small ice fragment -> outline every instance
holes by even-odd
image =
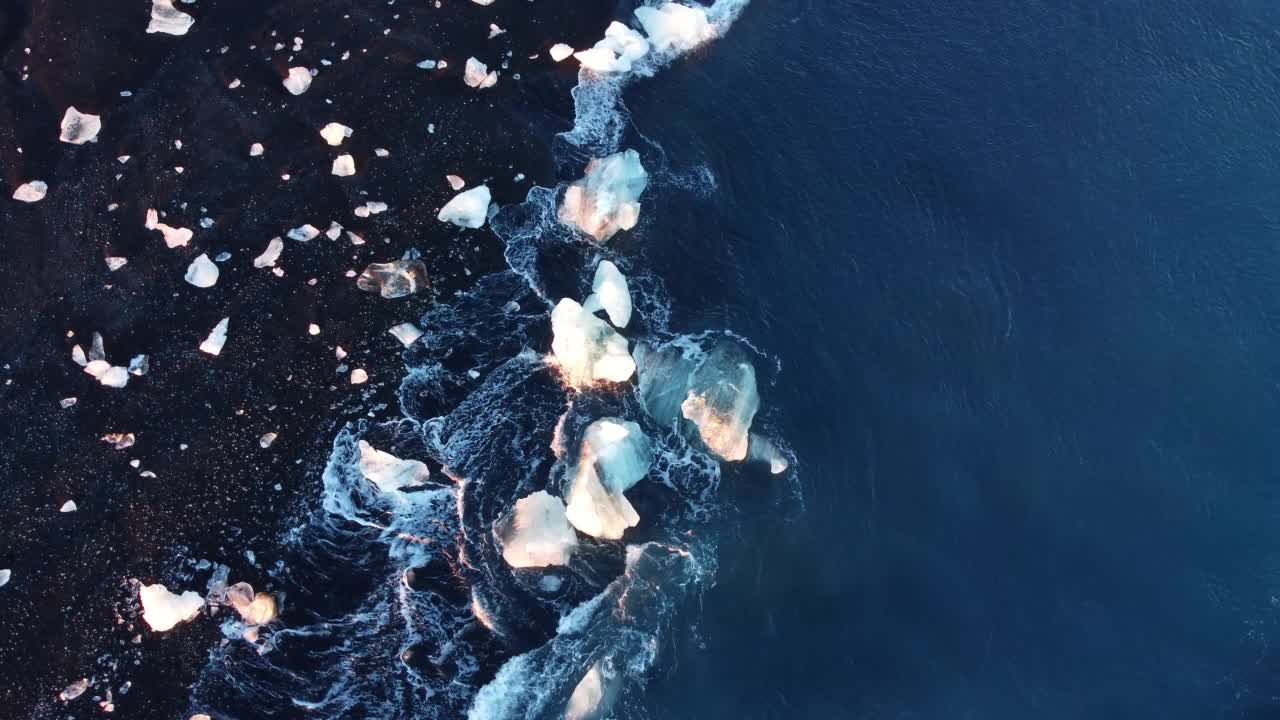
[[[403,323],[392,327],[388,332],[394,336],[399,342],[407,348],[411,345],[424,334],[422,330],[412,323]]]
[[[337,156],[333,162],[331,171],[333,175],[341,177],[351,176],[356,172],[353,158],[349,153]]]
[[[172,0],[153,0],[150,22],[146,29],[146,33],[161,33],[179,36],[185,35],[194,23],[194,18],[174,8]]]
[[[358,445],[360,453],[358,468],[364,477],[375,484],[382,492],[391,492],[407,487],[420,485],[427,480],[430,474],[426,465],[420,461],[400,458],[372,447],[368,442],[361,440]]]
[[[270,266],[274,266],[281,254],[284,247],[284,243],[280,237],[274,237],[269,242],[265,251],[254,259],[253,264],[255,268],[262,268]]]
[[[620,230],[628,230],[635,226],[640,212],[639,198],[647,186],[647,175],[635,150],[626,151],[590,161],[585,170],[585,176],[568,187],[558,214],[560,221],[564,224],[577,227],[600,242],[606,242]]]
[[[437,65],[436,60],[424,60],[416,64],[416,67],[423,69],[435,69]]]
[[[716,32],[714,27],[708,20],[705,9],[674,2],[667,2],[658,7],[644,6],[635,9],[634,14],[648,36],[648,41],[656,52],[686,52],[715,36]]]
[[[315,323],[311,323],[308,327],[308,333],[313,336],[320,334],[321,330],[319,326]]]
[[[352,128],[346,126],[335,122],[329,122],[320,132],[322,137],[330,146],[339,146],[345,138],[352,136],[353,132]]]
[[[83,144],[87,142],[95,141],[101,128],[100,116],[80,113],[75,107],[71,106],[67,108],[61,123],[60,141],[74,144]]]
[[[103,339],[100,333],[94,332],[92,336],[92,342],[88,357],[89,360],[105,360],[106,358]]]
[[[86,692],[89,686],[89,681],[86,677],[69,685],[59,693],[59,699],[64,702],[68,702],[77,698]]]
[[[460,176],[454,175],[448,175],[445,177],[454,191],[461,190],[465,185],[465,181]]]
[[[308,68],[302,67],[294,67],[289,69],[288,76],[284,79],[282,83],[288,92],[295,96],[303,94],[310,87],[312,80],[312,75]]]
[[[77,403],[77,397],[69,397],[61,400],[59,405],[64,409],[69,408],[73,406]]]
[[[353,245],[361,245],[365,244],[365,240],[360,236],[354,233],[355,232],[348,231],[347,234],[350,241]]]
[[[331,224],[329,228],[325,233],[326,237],[331,240],[336,240],[341,234],[343,227],[335,221],[331,221]]]
[[[371,263],[357,279],[357,288],[367,292],[378,292],[383,298],[394,299],[411,295],[426,287],[429,281],[425,264],[419,259],[402,259],[386,263]]]
[[[240,79],[236,78],[227,85],[228,89],[235,89],[241,86],[241,83]]]
[[[190,229],[182,228],[174,228],[164,223],[158,223],[158,212],[153,208],[146,211],[145,228],[161,231],[167,247],[171,249],[181,246],[186,246],[194,234]]]
[[[180,595],[170,592],[162,583],[152,585],[143,585],[140,589],[140,599],[143,610],[143,619],[153,631],[160,632],[169,630],[181,623],[195,618],[204,605],[204,600],[195,591],[185,591]]]
[[[476,4],[483,6],[487,6],[492,4],[495,0],[471,0]]]
[[[636,365],[629,352],[627,340],[616,332],[609,324],[593,315],[571,298],[563,298],[556,306],[551,315],[553,336],[552,351],[555,361],[565,372],[570,386],[583,387],[599,380],[625,382],[635,373]]]
[[[127,368],[120,366],[109,366],[105,371],[96,376],[101,384],[108,387],[118,388],[122,388],[127,385],[129,378]],[[95,363],[90,363],[91,367]],[[104,361],[94,361],[97,362],[106,362]]]
[[[105,260],[108,269],[113,272],[123,267],[128,261],[126,257],[108,256]]]
[[[76,503],[72,500],[67,500],[60,508],[59,512],[64,513],[68,513],[77,511],[77,507]]]
[[[8,583],[11,577],[11,569],[0,569],[0,587],[2,587]]]
[[[46,196],[47,190],[47,185],[44,181],[35,180],[20,185],[13,194],[13,199],[28,203],[33,203],[41,200]]]
[[[480,374],[477,370],[471,369],[467,371],[468,378],[473,379],[480,379]]]
[[[474,57],[470,57],[467,61],[464,74],[464,82],[469,86],[478,89],[483,89],[491,87],[496,84],[498,77],[496,72],[490,72],[486,64],[481,62]]]
[[[566,516],[565,505],[561,499],[543,491],[538,491],[518,500],[510,514],[498,522],[497,533],[501,542],[503,558],[510,566],[515,568],[542,567],[567,564],[578,545],[578,539]]]
[[[249,155],[252,157],[261,156],[264,151],[264,146],[260,143],[253,143],[250,148]]]
[[[219,269],[207,255],[202,253],[190,264],[184,278],[186,282],[200,288],[209,288],[216,284],[220,273]]]
[[[131,447],[135,444],[136,438],[135,433],[109,433],[100,437],[100,440],[109,444],[116,450],[122,450]]]
[[[117,157],[117,161],[122,164],[127,163],[131,156],[127,155],[122,155]]]
[[[226,600],[240,615],[246,624],[253,626],[269,624],[277,618],[278,608],[274,595],[261,592],[255,594],[251,584],[240,582],[225,589]]]
[[[641,34],[621,23],[614,20],[606,30],[604,38],[598,42],[590,49],[573,53],[583,67],[600,73],[629,72],[634,62],[648,53],[650,45]]]
[[[611,261],[602,260],[598,266],[594,278],[592,287],[593,293],[582,303],[587,312],[593,312],[597,309],[604,309],[613,325],[624,329],[629,322],[632,312],[632,305],[626,279]]]
[[[337,360],[341,360],[347,357],[347,352],[340,346],[335,346],[335,356]]]
[[[560,62],[572,55],[574,53],[574,49],[570,46],[564,43],[557,43],[550,48],[550,55],[554,62]]]
[[[149,370],[149,358],[144,353],[131,358],[128,368],[129,373],[138,376],[145,375]]]
[[[506,32],[504,29],[495,24],[491,23],[489,27],[490,31],[488,39],[492,39]]]
[[[230,259],[233,255],[228,251],[223,251],[214,257],[214,261],[219,263],[224,262]]]
[[[262,435],[259,440],[260,447],[264,449],[269,448],[278,436],[278,434],[274,432],[269,432]]]
[[[375,154],[377,157],[384,158],[390,155],[389,151],[384,148],[375,148]]]
[[[350,375],[350,384],[357,385],[365,383],[368,379],[368,375],[365,370],[358,368],[352,371]]]
[[[309,241],[319,235],[321,231],[309,224],[306,224],[292,229],[286,234],[290,239],[300,241]]]
[[[213,329],[205,340],[199,345],[199,350],[214,356],[219,355],[226,341],[229,322],[229,316],[221,320]]]
[[[443,222],[449,222],[461,227],[476,228],[483,226],[487,218],[487,213],[491,198],[490,190],[484,184],[467,191],[460,193],[448,202],[439,212],[438,219]]]

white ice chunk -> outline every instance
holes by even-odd
[[[345,138],[352,136],[353,132],[352,128],[346,126],[335,122],[329,122],[320,132],[321,135],[328,144],[332,146],[339,146]]]
[[[411,295],[425,288],[428,283],[427,271],[424,263],[418,259],[403,259],[385,263],[371,263],[357,279],[357,288],[367,292],[378,292],[383,298],[394,299]]]
[[[199,347],[200,351],[216,356],[220,354],[226,342],[229,323],[229,316],[221,320],[213,329]]]
[[[275,620],[278,615],[278,605],[274,595],[261,592],[255,594],[252,586],[244,582],[239,582],[226,588],[223,592],[226,603],[236,610],[246,624],[252,626],[265,625]]]
[[[638,220],[640,209],[639,198],[647,186],[647,174],[641,164],[639,156],[633,149],[594,160],[586,166],[585,176],[568,187],[558,216],[562,223],[577,227],[600,242],[607,242],[617,231],[633,228]]]
[[[341,177],[352,176],[356,171],[353,157],[349,154],[343,154],[336,157],[333,162],[331,170],[332,174]]]
[[[714,27],[708,20],[706,10],[674,2],[667,2],[657,7],[645,6],[637,8],[634,13],[644,30],[652,47],[659,52],[685,52],[692,49],[715,36],[716,32]]]
[[[759,407],[756,377],[753,365],[740,353],[731,353],[721,345],[709,352],[706,359],[689,377],[689,392],[681,405],[681,414],[696,425],[703,441],[714,454],[725,460],[736,461],[746,458],[749,441],[749,428]]]
[[[492,4],[495,0],[472,0],[475,4],[483,6],[487,6]]]
[[[325,233],[326,237],[331,240],[335,240],[341,235],[343,228],[340,224],[335,221],[331,221],[331,224],[329,228]]]
[[[607,717],[621,688],[620,676],[607,664],[595,662],[575,687],[565,708],[564,720],[602,720]]]
[[[183,228],[175,228],[163,223],[158,222],[158,212],[154,209],[148,209],[144,226],[148,229],[161,231],[166,245],[170,249],[187,245],[193,236],[193,232],[189,229]]]
[[[255,268],[262,268],[274,266],[282,253],[284,246],[283,240],[279,237],[274,237],[269,242],[265,251],[254,259],[253,264]]]
[[[632,312],[632,304],[626,279],[611,261],[602,260],[597,267],[592,286],[593,292],[582,304],[586,312],[593,312],[597,309],[604,309],[613,325],[624,329],[629,322]]]
[[[305,67],[293,67],[289,69],[287,76],[282,83],[288,92],[295,96],[303,94],[310,87],[312,80],[312,76],[310,70]]]
[[[47,190],[47,185],[44,181],[35,180],[20,185],[15,191],[12,197],[16,200],[29,203],[33,203],[41,200],[46,196]]]
[[[556,62],[560,62],[572,55],[574,53],[574,49],[570,46],[564,43],[557,43],[550,48],[550,57]]]
[[[90,683],[86,677],[80,680],[72,683],[63,689],[59,694],[58,699],[66,703],[79,697],[88,690]]]
[[[174,8],[172,0],[153,0],[150,23],[146,29],[146,33],[163,33],[178,36],[185,35],[194,22],[194,18]]]
[[[83,144],[87,142],[96,141],[97,136],[101,129],[101,123],[100,116],[80,113],[75,107],[71,106],[67,108],[61,123],[60,141],[75,144]]]
[[[204,599],[194,591],[185,591],[180,595],[170,592],[162,583],[152,585],[143,585],[140,590],[140,598],[143,610],[143,619],[153,631],[161,632],[169,630],[181,623],[195,618],[204,605]]]
[[[499,524],[498,531],[502,548],[503,557],[511,567],[522,568],[567,564],[578,545],[578,539],[567,518],[565,506],[561,499],[539,490],[517,501],[510,515]]]
[[[465,185],[464,179],[459,176],[450,174],[446,176],[446,179],[449,183],[452,189],[456,191],[461,190]]]
[[[614,20],[606,30],[605,37],[590,49],[573,53],[584,67],[601,73],[626,72],[630,71],[634,62],[649,52],[649,44],[640,33]]]
[[[261,156],[264,151],[264,146],[260,143],[253,143],[250,148],[249,155],[252,157]]]
[[[186,282],[200,288],[208,288],[214,286],[218,279],[220,272],[216,264],[206,254],[202,253],[193,260],[184,276]]]
[[[406,347],[411,345],[424,334],[422,330],[412,323],[403,323],[392,327],[387,331]]]
[[[102,360],[91,361],[86,367],[85,371],[95,376],[102,385],[115,388],[122,388],[127,385],[129,378],[128,368],[121,366],[114,366]]]
[[[114,256],[109,256],[104,259],[109,270],[113,272],[118,270],[127,264],[128,260],[124,257]]]
[[[487,218],[487,213],[491,198],[490,190],[484,184],[456,195],[439,212],[438,219],[443,222],[449,222],[462,227],[471,228],[478,228],[484,225]]]
[[[489,71],[486,64],[471,56],[466,63],[464,75],[464,82],[469,86],[478,89],[483,89],[491,87],[496,84],[498,77],[497,73]]]
[[[358,463],[358,469],[364,477],[375,484],[382,492],[390,492],[423,484],[429,477],[429,470],[425,464],[416,460],[404,460],[372,447],[367,441],[361,440],[359,444],[360,457]]]
[[[367,371],[361,368],[355,368],[350,375],[350,384],[357,385],[367,382],[369,376],[368,375]]]
[[[566,297],[560,301],[552,312],[553,343],[552,350],[556,362],[563,370],[569,383],[576,387],[583,387],[599,380],[623,382],[629,379],[635,371],[636,366],[628,350],[628,342],[604,321],[587,312],[575,301]]]
[[[790,465],[787,458],[770,439],[750,432],[749,439],[748,460],[768,464],[771,474],[780,474],[786,471]]]
[[[59,512],[64,513],[76,512],[78,508],[76,504],[73,500],[68,500],[60,507]]]
[[[592,423],[585,431],[576,467],[572,472],[574,479],[569,491],[567,515],[570,522],[581,532],[599,538],[620,539],[626,529],[638,524],[639,516],[623,494],[647,474],[653,459],[652,447],[648,439],[636,423],[615,418],[603,418]]]
[[[7,584],[10,580],[11,576],[11,569],[0,569],[0,588]]]
[[[290,239],[298,241],[310,241],[319,235],[320,231],[315,227],[309,224],[306,224],[292,229],[286,234]]]

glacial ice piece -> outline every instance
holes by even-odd
[[[127,258],[118,256],[109,256],[104,259],[109,271],[113,272],[118,270],[126,265],[128,261]]]
[[[600,242],[607,242],[617,231],[632,229],[638,220],[640,209],[639,198],[647,186],[647,174],[641,164],[638,153],[631,150],[593,160],[586,166],[585,177],[571,184],[567,190],[559,212],[560,222],[577,227]]]
[[[356,368],[350,373],[349,380],[351,384],[356,385],[364,384],[368,379],[368,372],[361,368]]]
[[[483,226],[487,218],[487,213],[491,198],[491,194],[486,185],[481,185],[454,196],[439,212],[438,220],[452,223],[461,227],[476,229]]]
[[[59,693],[59,700],[66,702],[73,700],[79,697],[88,690],[90,684],[87,678],[82,679],[70,684]]]
[[[259,442],[260,448],[267,449],[272,445],[278,437],[278,433],[272,432],[268,432],[260,436]]]
[[[67,513],[76,512],[78,509],[78,507],[74,500],[68,500],[60,507],[59,512],[62,513]]]
[[[72,144],[82,144],[95,141],[101,128],[100,116],[96,115],[80,113],[73,105],[67,108],[61,123],[60,141]]]
[[[682,415],[696,425],[703,441],[713,453],[725,460],[735,461],[744,459],[747,453],[749,428],[759,405],[756,377],[753,365],[740,352],[734,353],[726,349],[733,346],[722,344],[711,350],[704,362],[690,375],[688,395],[681,405]]]
[[[117,450],[122,450],[133,446],[136,441],[136,435],[133,433],[110,433],[103,435],[100,439],[101,441],[107,443]]]
[[[502,520],[497,528],[502,547],[503,557],[510,566],[515,568],[538,567],[567,564],[578,545],[577,536],[567,520],[565,506],[561,499],[541,490],[518,500],[510,515]]]
[[[465,187],[465,183],[464,179],[456,175],[451,174],[446,176],[446,179],[453,190],[458,191]]]
[[[250,157],[254,157],[261,156],[264,152],[264,146],[260,143],[255,142],[251,145],[249,153]]]
[[[186,591],[179,595],[171,592],[161,583],[151,585],[143,585],[140,590],[140,598],[143,610],[143,618],[153,631],[160,632],[169,630],[181,623],[195,618],[204,605],[204,601],[195,591]]]
[[[202,253],[193,260],[184,276],[186,282],[200,288],[208,288],[214,286],[218,279],[220,272],[217,266],[206,254]]]
[[[550,48],[549,54],[553,61],[560,62],[572,55],[575,51],[571,46],[564,43],[557,43]]]
[[[345,139],[353,135],[353,129],[347,126],[334,122],[329,122],[320,132],[322,137],[331,146],[340,146]]]
[[[305,67],[293,67],[289,69],[287,77],[281,82],[289,93],[296,96],[305,93],[310,86],[312,81],[312,76],[310,70]]]
[[[621,687],[621,676],[617,673],[609,662],[601,661],[593,664],[576,686],[571,695],[565,709],[564,720],[604,720],[611,709]]]
[[[412,323],[401,323],[389,329],[389,333],[391,334],[407,348],[425,333]]]
[[[344,177],[354,175],[356,171],[353,157],[349,154],[342,154],[335,158],[332,165],[331,172],[334,176]]]
[[[418,259],[403,259],[385,263],[371,263],[357,279],[357,288],[367,292],[377,292],[384,298],[392,299],[409,296],[425,288],[428,283],[427,271],[424,263]]]
[[[0,588],[7,584],[10,580],[11,576],[11,569],[0,569]]]
[[[564,297],[551,313],[553,336],[552,351],[556,361],[565,372],[567,381],[575,387],[582,387],[599,380],[626,382],[635,371],[636,366],[628,350],[627,341],[605,322],[588,312],[574,300]]]
[[[128,367],[128,372],[133,375],[140,376],[145,375],[149,370],[149,357],[145,354],[140,354],[131,358]]]
[[[194,18],[176,9],[173,5],[172,0],[153,0],[150,22],[145,31],[150,34],[156,32],[178,36],[185,35],[194,23]]]
[[[255,268],[262,268],[275,265],[283,250],[284,246],[283,240],[279,237],[274,237],[269,242],[265,251],[254,259],[253,264]]]
[[[606,30],[604,38],[599,41],[590,49],[578,52],[574,54],[583,67],[602,73],[627,72],[631,70],[634,62],[649,52],[649,44],[641,34],[621,23],[614,20]]]
[[[166,245],[170,249],[187,245],[193,236],[193,232],[189,229],[183,228],[175,228],[163,223],[158,222],[158,212],[153,208],[147,210],[145,224],[146,229],[161,231]]]
[[[653,458],[651,445],[637,423],[614,418],[604,418],[591,423],[585,431],[578,460],[573,470],[574,478],[568,493],[567,516],[570,523],[581,532],[599,538],[620,539],[627,528],[635,526],[639,521],[639,516],[623,494],[647,474]]]
[[[706,10],[674,2],[667,2],[657,7],[643,6],[638,8],[633,12],[648,36],[648,40],[655,51],[665,53],[671,51],[681,53],[690,50],[715,36],[716,30],[708,21]]]
[[[789,461],[771,440],[763,436],[750,432],[748,444],[748,460],[769,465],[770,473],[776,475],[785,472],[789,466]]]
[[[288,231],[287,235],[290,239],[298,241],[309,241],[318,236],[320,232],[317,228],[310,224],[305,224]]]
[[[216,325],[199,347],[200,351],[216,356],[219,355],[225,344],[229,325],[229,317],[225,317]]]
[[[598,309],[604,309],[614,327],[625,328],[629,322],[632,312],[632,304],[626,279],[611,261],[602,260],[597,267],[592,286],[593,293],[584,300],[583,307],[588,312],[593,312]]]
[[[225,588],[224,594],[226,602],[237,611],[247,625],[266,625],[275,620],[278,615],[278,606],[274,595],[261,592],[255,594],[252,586],[244,581]]]
[[[16,200],[28,203],[33,203],[41,200],[46,196],[47,190],[47,185],[44,181],[35,180],[20,185],[15,191],[12,197]]]
[[[423,484],[429,477],[429,470],[425,464],[416,460],[404,460],[372,447],[367,441],[361,440],[359,444],[360,457],[358,463],[358,469],[365,478],[372,482],[383,492],[390,492]]]
[[[497,71],[489,71],[487,65],[474,57],[469,57],[466,63],[464,75],[464,81],[468,86],[478,89],[485,89],[494,86],[498,79]]]

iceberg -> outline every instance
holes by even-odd
[[[649,44],[641,34],[615,20],[606,29],[605,36],[590,49],[573,53],[583,67],[602,73],[627,72],[631,70],[634,62],[649,52]]]
[[[427,287],[428,281],[427,271],[424,263],[418,259],[403,259],[385,263],[371,263],[357,279],[357,288],[367,292],[377,292],[384,298],[393,299],[409,296]]]
[[[353,135],[353,129],[339,123],[334,122],[330,122],[319,132],[322,137],[330,146],[339,146],[345,139]]]
[[[489,71],[487,65],[471,56],[466,62],[464,74],[464,81],[468,86],[478,89],[485,89],[494,86],[498,79],[497,73],[493,71]]]
[[[200,345],[198,350],[215,356],[219,355],[225,344],[229,325],[229,317],[225,317],[216,325],[204,341]]]
[[[200,288],[208,288],[214,286],[218,279],[220,272],[217,266],[206,254],[202,253],[190,264],[184,278],[186,282]]]
[[[153,0],[150,21],[145,31],[150,34],[158,32],[178,36],[185,35],[194,23],[194,18],[176,9],[173,5],[172,0]]]
[[[11,198],[22,202],[31,203],[40,201],[46,196],[47,190],[47,185],[44,181],[35,180],[20,185],[15,191]]]
[[[599,380],[625,382],[634,374],[636,366],[628,350],[627,340],[617,333],[609,324],[593,315],[572,299],[564,298],[556,305],[551,317],[553,334],[552,351],[556,362],[563,370],[570,385],[580,388]]]
[[[625,328],[631,318],[632,304],[626,279],[611,261],[602,260],[597,267],[592,286],[593,293],[584,300],[583,307],[588,312],[594,312],[598,309],[604,309],[611,323],[618,328]]]
[[[281,82],[289,93],[296,96],[305,93],[310,86],[312,81],[312,76],[310,70],[305,67],[293,67],[289,69],[287,77]]]
[[[372,447],[367,441],[361,440],[359,444],[359,452],[358,469],[365,478],[373,483],[383,492],[390,492],[423,484],[429,477],[429,470],[425,464],[416,460],[404,460]]]
[[[152,585],[143,585],[140,590],[140,598],[143,610],[143,619],[153,631],[160,632],[169,630],[181,623],[195,618],[204,605],[204,601],[195,591],[185,591],[180,595],[170,592],[162,583]]]
[[[593,160],[586,166],[585,176],[568,187],[559,211],[559,219],[564,224],[577,227],[600,242],[606,242],[620,230],[629,230],[637,223],[640,210],[639,198],[647,186],[647,175],[635,150],[627,150],[620,153]]]
[[[665,53],[673,51],[679,53],[690,50],[716,35],[715,28],[708,21],[706,10],[674,2],[667,2],[657,7],[643,6],[633,11],[648,37],[648,41],[656,51]]]
[[[254,259],[253,264],[255,268],[264,268],[270,266],[274,266],[283,251],[284,245],[283,240],[279,237],[274,237],[269,242],[265,251]]]
[[[572,472],[574,479],[569,490],[566,514],[569,522],[582,533],[600,538],[620,539],[627,528],[635,526],[639,521],[639,516],[623,494],[637,483],[647,474],[653,459],[652,448],[647,438],[636,423],[614,418],[603,418],[592,423],[585,431],[577,464]]]
[[[335,158],[332,165],[331,172],[334,176],[344,177],[354,175],[356,171],[353,157],[349,154],[342,154]]]
[[[60,141],[72,144],[82,144],[96,140],[101,128],[100,116],[96,115],[80,113],[73,105],[66,109],[61,125]]]
[[[487,213],[491,199],[490,191],[486,185],[481,185],[456,195],[439,211],[438,220],[445,222],[449,222],[461,227],[474,229],[483,226],[487,218]]]
[[[561,499],[541,490],[517,501],[511,514],[500,522],[497,533],[501,542],[503,558],[512,567],[519,568],[538,567],[567,564],[578,545],[578,539],[567,519],[565,506]]]

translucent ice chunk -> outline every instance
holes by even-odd
[[[593,292],[582,304],[586,312],[593,312],[598,309],[604,309],[613,325],[624,329],[629,322],[632,312],[632,304],[626,279],[611,261],[602,260],[597,267],[592,286]]]
[[[312,80],[312,76],[310,70],[305,67],[293,67],[289,69],[287,77],[283,81],[283,85],[289,93],[296,96],[304,93],[310,87]]]
[[[359,444],[360,457],[358,463],[358,469],[364,477],[375,484],[382,492],[389,492],[420,485],[428,479],[430,473],[426,465],[418,460],[404,460],[372,447],[368,442],[361,440]]]
[[[72,500],[68,500],[60,507],[59,512],[62,513],[67,513],[76,512],[78,508],[77,504]]]
[[[464,75],[464,82],[469,86],[478,89],[483,89],[491,87],[496,84],[498,77],[497,73],[488,70],[487,65],[471,56],[466,63]]]
[[[557,43],[551,47],[549,53],[554,62],[560,62],[572,55],[574,53],[574,49],[570,46],[564,43]]]
[[[392,335],[406,347],[411,345],[424,334],[422,330],[412,323],[404,323],[391,327],[388,332]]]
[[[653,458],[652,448],[647,438],[636,423],[614,418],[603,418],[592,423],[585,431],[568,496],[567,518],[580,532],[600,538],[620,539],[626,529],[638,524],[639,516],[623,494],[647,474]]]
[[[353,157],[349,154],[342,154],[335,158],[332,165],[331,172],[334,176],[344,177],[354,175],[356,171]]]
[[[109,256],[104,259],[109,270],[113,272],[118,270],[126,265],[128,261],[126,257],[113,256]]]
[[[161,231],[166,245],[170,249],[187,245],[193,236],[193,232],[189,229],[183,228],[175,228],[163,223],[158,222],[158,212],[154,209],[148,209],[144,226],[148,229]]]
[[[15,191],[12,197],[16,200],[23,202],[32,203],[42,200],[46,195],[47,191],[47,185],[44,181],[35,180],[20,185]]]
[[[633,149],[620,153],[593,160],[586,166],[585,177],[569,185],[559,212],[561,223],[577,227],[600,242],[607,242],[617,231],[631,229],[638,220],[640,209],[639,198],[647,186],[647,174],[640,162],[639,155]]]
[[[517,501],[510,515],[500,522],[497,531],[501,542],[503,557],[510,566],[520,568],[567,564],[578,545],[577,536],[567,520],[565,506],[561,499],[541,490]]]
[[[715,29],[708,21],[706,10],[674,2],[666,2],[659,6],[641,6],[633,12],[644,29],[652,46],[657,52],[686,52],[715,36]]]
[[[146,29],[147,33],[161,33],[179,36],[186,34],[194,22],[194,18],[174,8],[172,0],[153,0],[150,23]]]
[[[273,267],[283,251],[284,245],[283,240],[279,237],[274,237],[269,242],[265,251],[254,259],[253,264],[255,268]]]
[[[143,619],[153,631],[160,632],[169,630],[181,623],[195,618],[204,605],[204,601],[195,591],[185,591],[180,595],[170,592],[163,584],[143,585],[140,590],[140,598],[143,610]]]
[[[202,253],[193,260],[184,276],[185,281],[197,287],[206,288],[214,286],[218,279],[220,272],[217,266],[206,254]]]
[[[73,700],[79,697],[88,690],[90,684],[88,678],[84,678],[69,685],[59,693],[59,699],[64,702]]]
[[[290,239],[298,241],[309,241],[319,235],[320,231],[315,227],[309,224],[306,224],[292,229],[286,234]]]
[[[229,316],[221,320],[213,329],[199,347],[200,351],[216,356],[219,355],[225,344],[229,325]]]
[[[621,23],[614,21],[606,30],[605,36],[590,49],[578,52],[574,54],[583,67],[602,73],[627,72],[631,70],[634,62],[649,52],[649,44],[641,34]]]
[[[755,371],[753,366],[740,351],[732,352],[733,345],[721,344],[711,350],[706,359],[690,376],[688,393],[681,406],[682,415],[696,425],[703,441],[713,453],[725,460],[735,461],[744,459],[747,454],[749,429],[759,404]]]
[[[491,198],[490,190],[484,184],[456,195],[439,212],[438,219],[443,222],[449,222],[461,227],[476,228],[483,226],[487,218],[487,213]]]
[[[11,577],[11,569],[0,569],[0,587],[2,587],[10,581]]]
[[[569,384],[581,388],[598,380],[625,382],[635,371],[635,364],[629,353],[627,341],[605,322],[586,311],[575,301],[566,297],[560,301],[552,312],[553,335],[552,350],[556,362],[563,370]]]
[[[63,142],[74,144],[83,144],[87,142],[96,141],[97,136],[101,129],[101,116],[81,113],[73,106],[67,108],[61,123],[61,133],[59,139]]]
[[[321,135],[328,144],[332,146],[339,146],[345,138],[350,137],[353,133],[352,128],[346,126],[335,122],[329,122],[320,132]]]
[[[427,287],[428,282],[427,271],[424,263],[417,259],[403,259],[385,263],[371,263],[357,279],[357,287],[367,292],[378,292],[382,297],[391,299],[409,296]]]

